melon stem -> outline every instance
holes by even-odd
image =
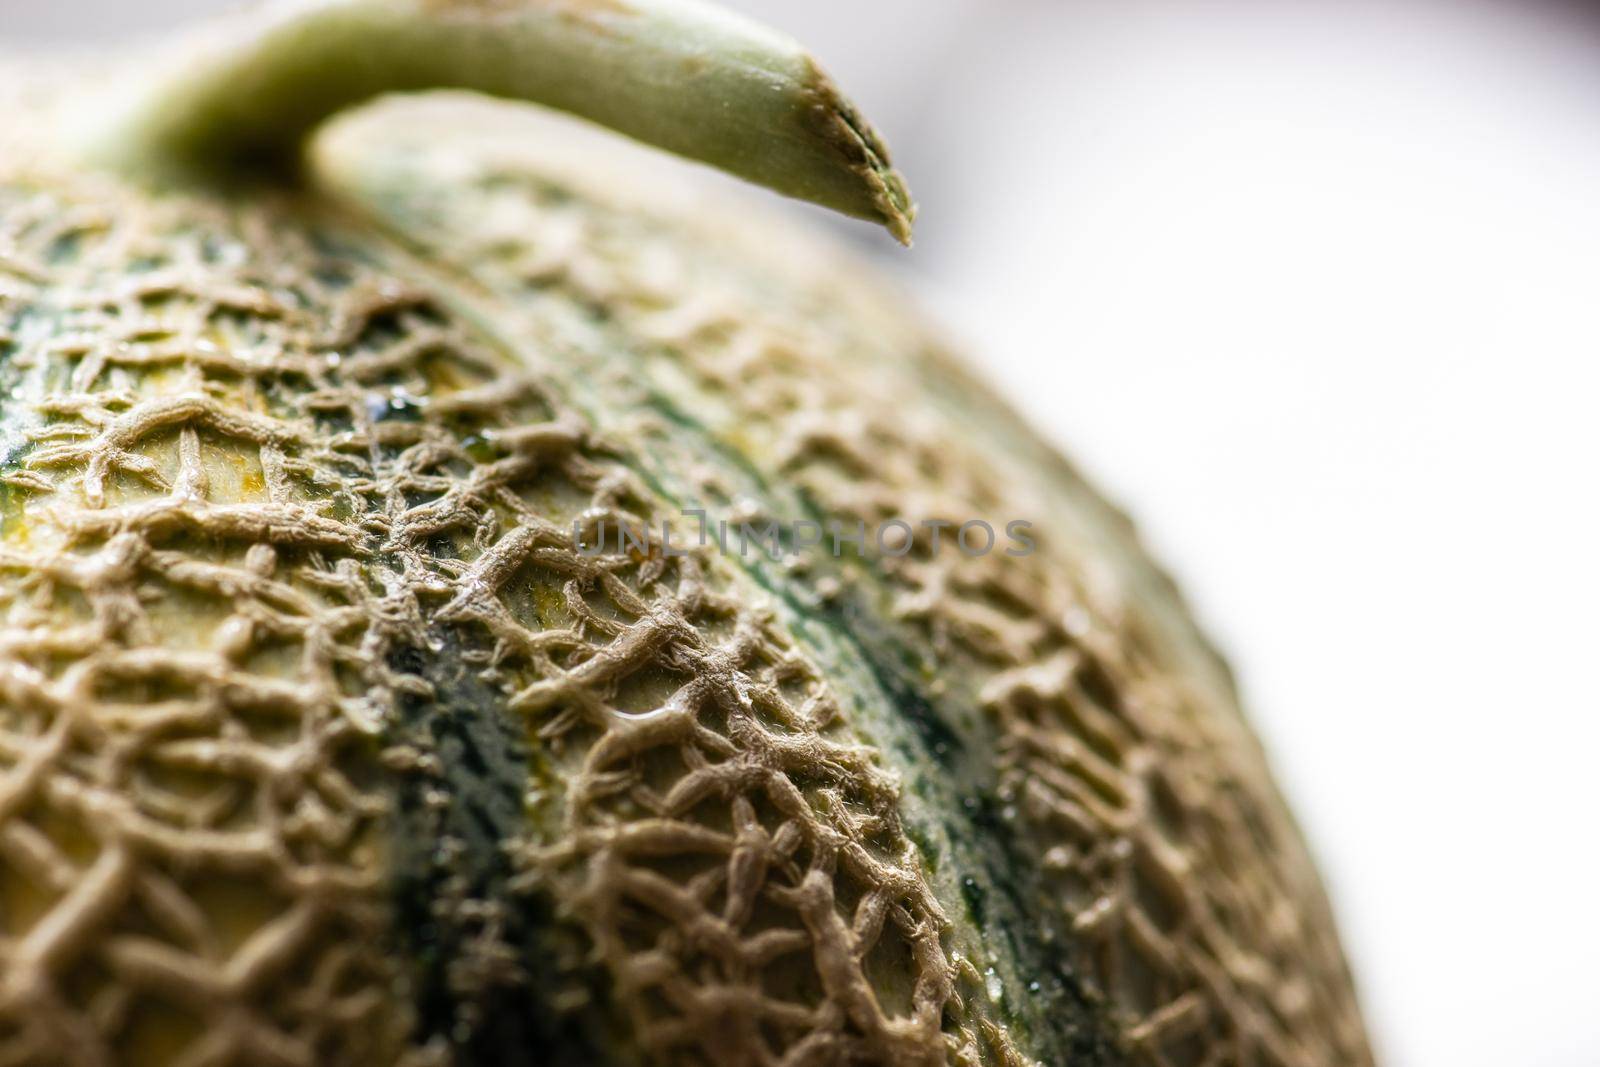
[[[383,94],[444,89],[471,90],[566,111],[648,144],[713,166],[786,195],[880,223],[908,244],[915,207],[881,140],[811,56],[792,39],[701,0],[296,0],[223,23],[197,41],[186,41],[137,92],[120,94],[109,127],[100,122],[86,149],[92,161],[153,182],[278,180],[300,172],[311,133],[333,115]]]

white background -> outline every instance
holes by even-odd
[[[924,204],[919,248],[902,255],[859,227],[841,231],[896,268],[1033,418],[1131,510],[1237,665],[1255,718],[1323,862],[1385,1061],[1394,1067],[1595,1067],[1600,1064],[1600,685],[1600,19],[1525,0],[747,0],[737,4],[808,40],[887,131]],[[218,7],[216,0],[0,0],[0,44],[109,38]]]

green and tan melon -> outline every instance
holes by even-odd
[[[878,139],[793,42],[691,0],[324,0],[279,7],[171,52],[8,72],[0,128],[0,1065],[29,1065],[961,1065],[1355,1067],[1372,1062],[1323,891],[1220,663],[1122,517],[971,377],[902,300],[833,250],[703,188],[682,166],[530,107],[461,94],[399,99],[323,121],[383,92],[457,88],[540,103],[908,234],[910,202]],[[698,544],[689,509],[764,530],[918,522],[911,542],[744,552]],[[948,532],[971,520],[1031,522],[1032,552],[959,552]],[[682,541],[605,545],[605,527],[665,525]]]

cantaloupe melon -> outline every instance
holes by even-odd
[[[1358,1067],[1372,1059],[1317,875],[1240,710],[1230,677],[1124,519],[964,369],[903,299],[836,250],[695,181],[688,168],[522,104],[445,94],[350,110],[381,92],[457,88],[540,103],[909,235],[911,203],[878,138],[793,42],[692,0],[321,0],[272,8],[163,53],[10,67],[0,112],[0,1064],[33,1065],[952,1065]],[[957,535],[982,521],[1001,538],[986,552]],[[757,530],[756,547],[716,543],[718,529]]]

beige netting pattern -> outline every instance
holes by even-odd
[[[922,542],[906,560],[884,562],[894,614],[937,654],[944,679],[985,708],[997,736],[998,790],[1024,854],[1031,855],[1088,972],[1122,1015],[1139,1061],[1161,1067],[1358,1065],[1371,1062],[1350,980],[1313,866],[1274,786],[1225,676],[1183,617],[1182,606],[1134,546],[1133,532],[1068,471],[1017,455],[1006,468],[983,454],[984,424],[1009,420],[980,401],[940,413],[929,401],[929,380],[942,380],[949,394],[981,395],[900,312],[835,279],[828,260],[811,272],[771,265],[795,246],[767,257],[709,252],[674,225],[585,196],[579,184],[542,172],[535,153],[521,155],[485,141],[455,141],[449,183],[475,182],[470,218],[443,201],[382,203],[408,237],[488,282],[507,300],[560,299],[606,308],[622,334],[647,341],[640,351],[657,362],[657,382],[706,419],[773,481],[803,485],[826,515],[866,519],[1033,519],[1040,550],[1021,560],[996,551],[978,560]]]
[[[359,641],[373,615],[371,590],[354,563],[371,535],[310,505],[347,462],[272,412],[266,389],[278,378],[314,373],[303,353],[273,351],[273,334],[290,330],[284,296],[222,265],[241,250],[198,228],[117,220],[139,212],[127,201],[74,201],[11,185],[0,200],[0,336],[7,378],[4,525],[0,538],[0,760],[5,768],[0,833],[0,1063],[29,1064],[312,1062],[396,1057],[405,1022],[393,1016],[390,967],[367,947],[382,928],[382,795],[374,786],[374,713]]]
[[[1021,1062],[940,943],[948,923],[897,820],[896,783],[841,713],[825,678],[722,562],[636,553],[588,558],[573,548],[570,522],[657,521],[657,506],[606,444],[419,290],[289,209],[228,211],[181,199],[154,205],[122,191],[60,179],[0,185],[0,365],[4,370],[4,519],[0,542],[0,1064],[324,1065],[440,1061],[442,1038],[421,1051],[390,901],[395,780],[418,781],[430,806],[454,804],[436,754],[396,739],[395,708],[443,699],[423,676],[395,668],[398,649],[429,651],[443,630],[463,637],[474,671],[504,699],[480,713],[521,715],[532,752],[523,838],[506,842],[519,892],[550,895],[587,950],[571,967],[604,969],[637,1047],[659,1062],[734,1064]],[[469,886],[445,884],[437,918],[475,932],[448,979],[469,1030],[475,993],[530,982],[514,946],[498,941],[506,901],[470,900]],[[527,990],[576,1012],[589,992],[578,978],[560,990]]]

